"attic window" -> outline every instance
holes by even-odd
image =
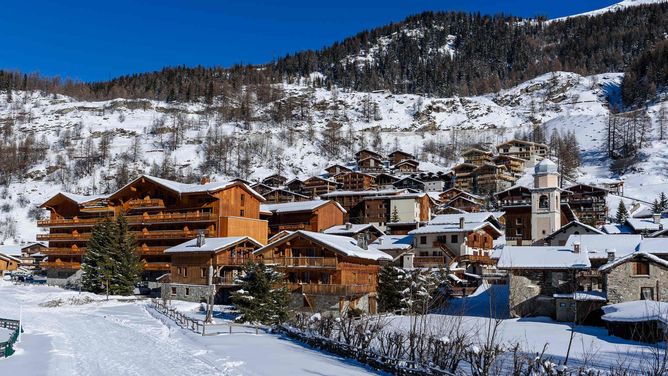
[[[634,262],[633,267],[633,275],[642,275],[644,276],[649,275],[649,262],[643,261],[637,261],[639,262]]]

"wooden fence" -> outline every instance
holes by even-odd
[[[152,299],[150,306],[154,310],[168,318],[174,322],[180,327],[194,332],[203,336],[209,336],[221,334],[245,333],[246,334],[259,334],[260,331],[266,332],[269,328],[257,325],[252,326],[248,325],[236,324],[231,322],[227,322],[219,324],[211,323],[206,323],[202,320],[196,319],[188,316],[184,314],[156,299]]]
[[[0,318],[0,328],[9,329],[12,333],[7,341],[0,342],[0,357],[7,357],[11,356],[14,352],[13,345],[17,340],[19,335],[19,331],[23,329],[20,326],[20,321],[16,320],[4,319]]]

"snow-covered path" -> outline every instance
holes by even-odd
[[[82,297],[77,293],[44,286],[16,286],[0,280],[0,317],[14,318],[18,316],[19,306],[23,306],[25,334],[16,354],[8,359],[0,359],[0,375],[185,375],[255,375],[278,374],[303,375],[372,375],[372,371],[344,361],[303,347],[274,335],[250,335],[244,334],[203,337],[175,328],[169,327],[150,315],[144,303],[116,301],[98,301],[81,305],[65,304],[56,308],[39,307],[40,303],[59,298],[65,301],[71,297]]]

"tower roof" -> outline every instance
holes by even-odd
[[[535,165],[534,169],[534,173],[537,174],[554,174],[558,173],[558,168],[556,164],[552,161],[546,158]]]

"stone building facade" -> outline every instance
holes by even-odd
[[[668,302],[668,262],[650,254],[640,252],[623,258],[603,266],[599,269],[604,275],[604,288],[607,293],[608,303],[613,304],[630,301],[647,299]]]

